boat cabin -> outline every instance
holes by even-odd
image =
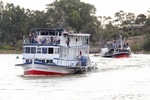
[[[40,28],[30,29],[30,33],[28,38],[24,38],[23,49],[23,55],[24,63],[31,63],[33,58],[36,62],[49,64],[51,63],[60,65],[64,65],[68,64],[69,66],[73,64],[74,64],[74,66],[79,62],[76,60],[81,58],[81,56],[88,56],[89,54],[89,48],[90,42],[89,40],[90,34],[76,33],[68,32],[63,29],[54,29]]]

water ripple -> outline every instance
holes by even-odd
[[[132,54],[132,58],[122,59],[114,59],[112,58],[108,59],[97,56],[90,55],[92,61],[96,62],[97,64],[98,70],[95,72],[84,74],[64,76],[65,77],[59,76],[27,76],[23,75],[23,70],[21,67],[15,66],[14,65],[19,62],[21,63],[22,59],[15,59],[17,55],[20,58],[22,58],[22,55],[18,55],[12,54],[7,55],[3,54],[4,55],[0,55],[0,63],[1,67],[0,74],[0,100],[14,100],[29,100],[33,98],[33,99],[38,100],[61,100],[59,99],[68,100],[150,100],[150,64],[150,55],[145,55],[141,54],[137,55]]]

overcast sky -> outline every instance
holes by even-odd
[[[147,10],[149,10],[150,8],[150,0],[81,0],[81,1],[92,4],[96,7],[97,10],[96,13],[97,16],[109,16],[113,17],[115,13],[121,10],[123,10],[123,11],[128,13],[129,12],[136,14],[134,15],[143,14],[147,14]],[[55,0],[1,0],[5,3],[13,3],[15,5],[19,5],[21,7],[28,8],[32,10],[45,10],[45,5],[53,2]]]

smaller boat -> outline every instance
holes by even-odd
[[[119,34],[118,39],[114,38],[114,40],[108,43],[103,47],[105,48],[101,48],[101,55],[102,57],[111,58],[128,58],[131,54],[131,50],[128,44],[128,43],[125,42],[125,37],[123,41],[122,39],[122,35]]]

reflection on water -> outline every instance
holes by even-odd
[[[131,58],[124,59],[102,58],[98,56],[94,57],[92,54],[91,57],[92,61],[96,62],[98,66],[98,70],[95,72],[84,74],[64,76],[24,76],[23,74],[23,70],[21,67],[15,66],[13,66],[17,63],[21,63],[23,59],[16,59],[16,56],[22,57],[22,55],[18,55],[12,54],[7,55],[3,54],[4,55],[0,55],[0,91],[0,100],[29,100],[33,99],[38,100],[61,100],[59,99],[68,100],[149,100],[150,98],[150,63],[150,55],[134,55],[133,54]]]

